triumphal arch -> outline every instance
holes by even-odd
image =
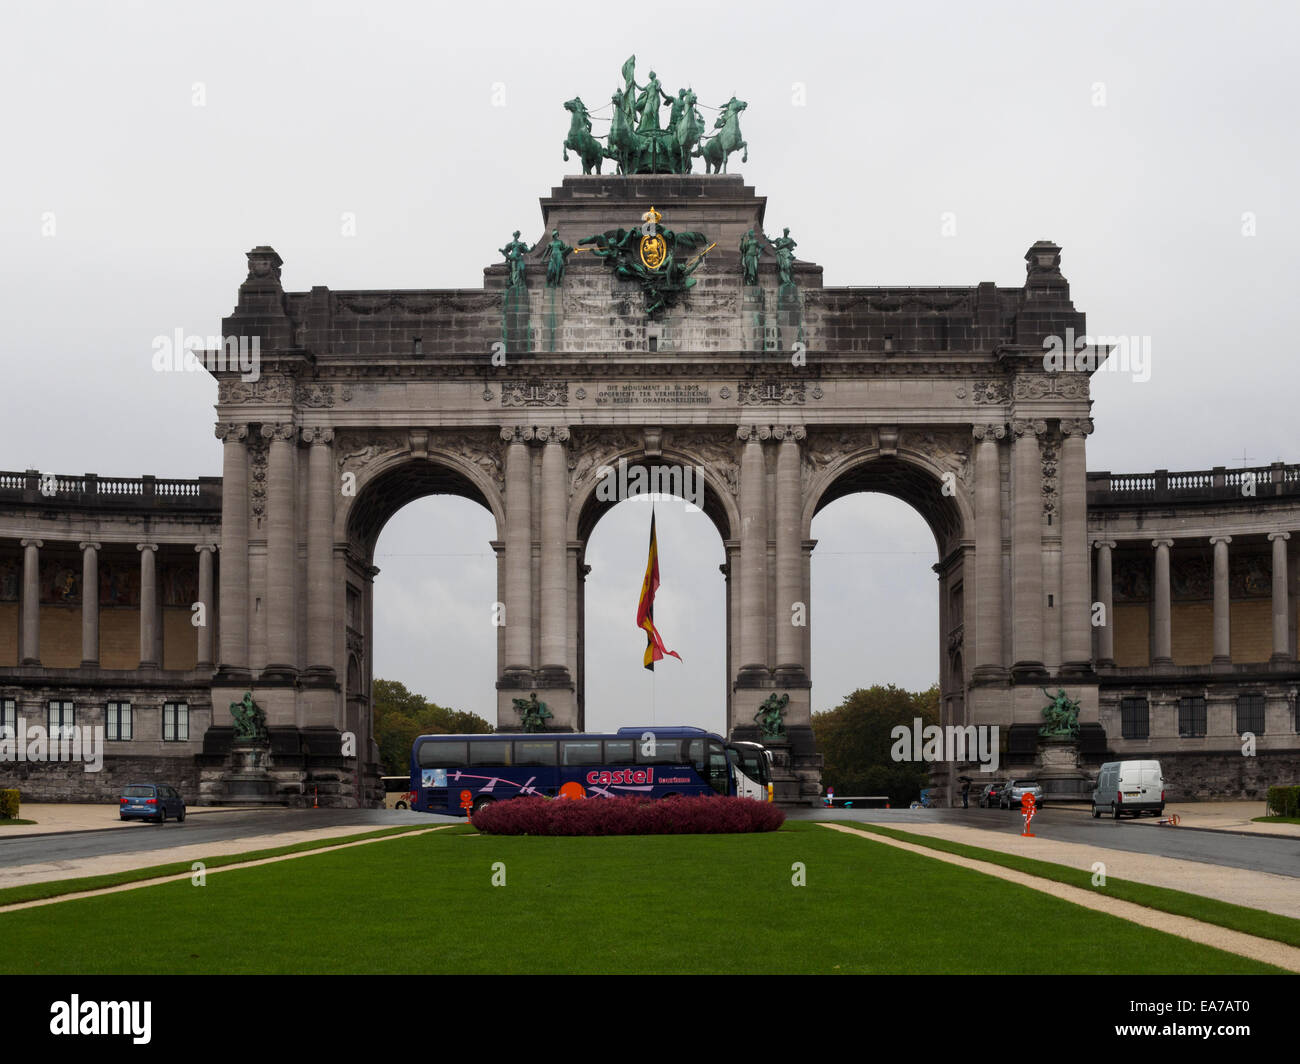
[[[936,542],[940,630],[935,633],[944,719],[953,723],[1041,722],[1042,684],[1067,684],[1086,721],[1098,719],[1097,679],[1093,671],[1085,453],[1090,417],[1089,370],[1049,371],[1043,354],[1052,337],[1086,334],[1083,314],[1073,308],[1058,246],[1042,240],[1027,250],[1024,283],[1016,287],[825,287],[814,234],[769,236],[768,203],[734,168],[744,100],[719,106],[711,138],[694,96],[640,85],[625,66],[626,90],[614,96],[608,144],[595,140],[583,101],[569,100],[571,148],[584,166],[540,199],[540,219],[493,219],[506,243],[478,289],[285,292],[273,248],[255,247],[223,336],[255,340],[262,354],[259,378],[218,370],[217,434],[224,446],[219,582],[220,632],[212,704],[235,702],[251,689],[272,727],[369,736],[374,548],[386,520],[411,499],[437,492],[479,501],[495,518],[499,595],[497,709],[499,726],[519,725],[515,701],[537,692],[562,730],[584,727],[584,555],[588,536],[609,499],[597,487],[617,465],[702,469],[704,507],[726,545],[728,728],[745,733],[774,694],[785,708],[784,798],[809,798],[819,790],[818,760],[810,732],[810,523],[821,507],[850,492],[882,491],[907,501],[927,520]]]

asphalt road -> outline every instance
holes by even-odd
[[[168,861],[166,851],[173,846],[244,840],[292,831],[329,828],[344,834],[382,827],[465,822],[459,818],[385,810],[277,810],[226,811],[189,816],[184,823],[141,824],[115,830],[0,838],[0,868],[41,862],[75,860],[127,852],[158,851],[158,864]],[[1264,872],[1300,878],[1300,838],[1227,833],[1152,826],[1127,820],[1094,819],[1086,812],[1050,807],[1034,816],[1034,834],[1046,838]],[[798,809],[787,812],[793,819],[863,821],[905,829],[921,823],[953,824],[1008,835],[1020,835],[1024,823],[1018,812],[972,808],[968,810]]]
[[[1300,837],[1234,834],[1224,832],[1162,827],[1126,819],[1093,819],[1088,811],[1048,807],[1034,815],[1033,834],[1044,838],[1264,872],[1300,878]],[[903,829],[926,822],[982,829],[994,834],[1020,835],[1025,824],[1019,812],[974,808],[964,809],[813,809],[788,812],[789,817],[799,819],[860,821]]]
[[[226,811],[188,816],[182,824],[171,820],[161,825],[142,823],[113,830],[74,832],[37,836],[0,837],[0,867],[7,868],[33,863],[72,860],[131,852],[159,851],[158,864],[168,861],[165,851],[175,846],[214,843],[323,828],[337,828],[339,834],[353,834],[375,828],[463,822],[460,818],[387,810],[294,809]],[[116,816],[109,807],[107,817]]]

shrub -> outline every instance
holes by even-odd
[[[1287,817],[1300,817],[1300,786],[1270,786],[1267,795],[1268,811],[1273,815]]]
[[[18,789],[0,789],[0,819],[17,819],[20,808],[20,795]]]
[[[716,796],[674,797],[658,800],[632,796],[573,800],[526,797],[488,804],[470,818],[475,828],[487,834],[591,836],[609,835],[738,833],[777,830],[786,816],[777,806],[748,799]]]

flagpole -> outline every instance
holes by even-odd
[[[652,669],[652,725],[657,725],[657,713],[656,670]],[[655,514],[653,497],[652,499],[652,530],[654,527],[654,520]]]

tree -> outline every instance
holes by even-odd
[[[409,775],[411,752],[415,738],[422,734],[485,734],[494,730],[489,722],[471,712],[454,710],[429,702],[421,695],[410,691],[399,682],[376,679],[374,683],[374,731],[380,754],[380,761],[384,775]]]
[[[891,756],[891,729],[900,724],[910,729],[918,716],[923,726],[939,722],[939,689],[937,685],[924,692],[909,692],[891,685],[859,689],[847,696],[836,709],[814,713],[811,721],[818,747],[824,758],[823,783],[843,795],[888,795],[893,806],[904,805],[916,798],[921,788],[929,786],[929,766],[923,762],[895,762]]]

